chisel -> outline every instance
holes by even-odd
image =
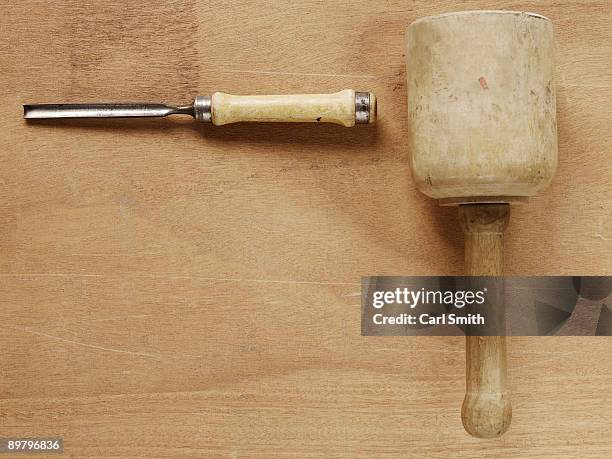
[[[376,97],[371,93],[347,89],[331,94],[248,95],[233,95],[217,91],[210,96],[196,96],[192,104],[175,106],[158,103],[94,103],[28,104],[24,105],[24,119],[75,118],[121,118],[144,117],[164,117],[170,115],[189,115],[200,121],[220,125],[241,122],[295,122],[334,123],[349,127],[359,124],[373,123],[376,118]]]

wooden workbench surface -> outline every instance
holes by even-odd
[[[609,338],[514,338],[509,341],[509,366],[514,415],[511,430],[499,440],[474,440],[462,430],[459,411],[464,391],[464,339],[360,337],[360,276],[462,274],[462,244],[455,208],[441,208],[417,192],[409,176],[403,50],[403,28],[418,17],[458,9],[526,9],[551,17],[556,29],[559,169],[552,187],[523,206],[513,207],[505,252],[509,275],[611,274],[612,127],[612,3],[608,1],[510,2],[379,2],[63,1],[24,0],[0,7],[0,210],[0,436],[64,436],[66,451],[75,456],[288,456],[326,455],[474,457],[609,456],[612,452],[611,354]],[[28,125],[21,119],[21,104],[31,102],[130,100],[188,102],[193,96],[219,90],[236,93],[331,92],[346,88],[375,92],[379,101],[378,125],[352,129],[326,125],[232,125],[214,128],[186,119],[42,122]]]

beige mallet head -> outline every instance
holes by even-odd
[[[553,78],[553,30],[550,20],[536,14],[506,11],[468,11],[423,18],[411,24],[406,31],[407,82],[411,164],[412,175],[420,191],[444,204],[459,204],[460,220],[466,239],[466,270],[469,275],[498,276],[502,274],[503,235],[509,216],[509,202],[522,201],[547,187],[553,178],[557,162],[556,111]],[[501,435],[510,426],[511,408],[506,388],[506,356],[505,337],[467,336],[467,390],[462,411],[463,424],[468,432],[479,437],[493,437]]]

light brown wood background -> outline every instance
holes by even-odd
[[[0,435],[60,435],[73,456],[375,456],[484,457],[611,456],[612,364],[609,338],[514,338],[509,342],[509,364],[514,413],[512,428],[502,439],[485,441],[469,437],[462,429],[459,412],[464,390],[464,340],[360,337],[360,275],[462,274],[462,244],[455,208],[441,208],[417,192],[409,177],[402,30],[421,16],[463,9],[527,9],[550,17],[556,26],[560,165],[553,186],[524,206],[513,207],[506,251],[507,273],[514,275],[611,275],[612,2],[608,1],[552,2],[300,1],[24,1],[0,5]],[[336,91],[345,88],[376,92],[380,100],[378,125],[357,129],[318,125],[233,125],[216,129],[185,119],[24,123],[20,105],[29,102],[136,100],[180,102],[217,90],[239,93]]]

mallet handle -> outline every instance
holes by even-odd
[[[465,429],[474,436],[484,438],[497,437],[504,433],[510,425],[512,412],[506,385],[506,342],[504,336],[466,336],[466,393],[462,408],[462,419]],[[509,204],[471,204],[458,206],[460,221],[465,237],[465,259],[467,274],[473,276],[500,276],[503,272],[503,233],[509,220]]]

